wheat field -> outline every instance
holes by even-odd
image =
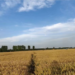
[[[0,53],[0,75],[75,75],[75,49],[64,49],[62,50],[47,50],[31,51],[26,51],[6,52]],[[31,65],[30,67],[28,67],[30,64],[34,66],[35,66],[34,73],[35,74],[29,73],[27,72],[30,72]],[[33,60],[35,64],[34,65],[30,63],[32,62],[31,60],[31,56],[33,53]]]

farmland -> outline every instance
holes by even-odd
[[[75,75],[75,49],[66,49],[60,50],[61,49],[57,50],[47,50],[31,51],[26,51],[10,52],[4,52],[0,53],[0,75]],[[30,72],[30,68],[31,68],[33,67],[34,69],[34,73],[32,73]],[[33,63],[34,63],[34,64],[30,64]],[[32,67],[30,66],[32,65]],[[32,61],[33,59],[33,62]]]

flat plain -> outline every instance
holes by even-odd
[[[4,52],[0,53],[0,75],[28,75],[26,74],[31,75],[75,75],[75,49],[60,49],[58,50],[42,50],[34,51],[36,50],[30,51],[24,51],[8,52]],[[35,58],[33,60],[35,63],[35,68],[34,73],[36,74],[30,74],[26,73],[30,71],[28,71],[28,65],[30,65],[31,55],[33,54]]]

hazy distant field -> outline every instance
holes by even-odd
[[[30,64],[31,56],[32,53],[34,55],[33,59],[35,63],[35,72],[34,70],[35,75],[75,75],[75,49],[66,49],[62,50],[49,50],[33,51],[28,51],[12,52],[0,53],[0,75],[28,75],[26,74],[30,75],[32,75],[27,73],[28,71],[28,67],[26,66]]]

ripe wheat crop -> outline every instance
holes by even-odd
[[[27,51],[11,52],[6,52],[0,53],[0,75],[75,75],[75,49],[66,49],[62,50],[48,50],[32,51]]]

